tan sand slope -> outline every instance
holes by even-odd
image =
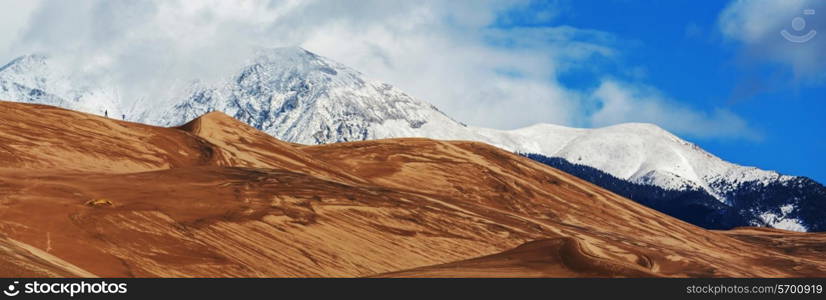
[[[6,276],[19,277],[95,277],[95,275],[79,268],[42,250],[9,238],[0,237],[0,273]]]
[[[599,276],[823,276],[826,272],[824,257],[799,245],[818,245],[826,241],[823,234],[786,235],[752,229],[718,232],[701,229],[647,208],[557,170],[485,144],[414,139],[398,139],[314,146],[286,144],[220,113],[211,113],[178,128],[161,128],[107,119],[46,106],[0,102],[0,236],[39,250],[59,260],[33,256],[37,269],[0,270],[2,276],[104,276],[173,277],[387,276]],[[30,250],[6,246],[1,254],[7,261]]]

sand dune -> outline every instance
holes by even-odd
[[[47,106],[0,102],[0,250],[0,258],[20,268],[0,269],[1,276],[272,277],[436,276],[441,277],[578,277],[699,276],[752,277],[824,276],[826,270],[822,246],[826,240],[823,234],[792,234],[747,228],[724,232],[708,231],[671,218],[557,170],[485,144],[459,141],[452,142],[421,139],[396,139],[312,146],[284,143],[220,113],[210,113],[178,128],[162,128],[113,120]]]
[[[573,238],[564,237],[559,238],[529,242],[514,249],[493,255],[451,263],[377,275],[377,277],[519,277],[659,277],[647,270],[614,263],[591,255],[585,251],[579,241]]]
[[[0,274],[10,277],[95,277],[95,275],[73,265],[42,250],[6,237],[0,237]]]

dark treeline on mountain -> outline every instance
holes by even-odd
[[[739,215],[733,208],[722,203],[707,193],[701,190],[668,190],[652,185],[633,183],[613,176],[593,167],[571,163],[562,158],[545,156],[537,154],[520,153],[521,155],[558,169],[604,188],[617,194],[692,224],[709,229],[730,229],[734,227],[748,225],[746,219]]]
[[[519,153],[523,156],[553,167],[609,190],[617,194],[692,224],[709,229],[729,229],[740,226],[769,226],[767,219],[775,218],[796,219],[811,232],[826,231],[826,187],[806,177],[796,177],[787,181],[772,181],[767,183],[755,181],[742,184],[725,195],[729,203],[723,203],[705,191],[697,189],[677,190],[670,190],[651,185],[634,183],[618,178],[593,167],[572,163],[562,158],[526,153]],[[786,212],[782,211],[783,206],[788,207]]]
[[[754,182],[747,182],[742,184],[736,189],[724,196],[728,199],[733,199],[734,206],[742,215],[768,212],[774,215],[785,215],[785,217],[800,220],[809,232],[821,232],[826,231],[826,187],[819,183],[807,177],[798,176],[788,181]],[[790,205],[795,208],[784,214],[781,207]]]

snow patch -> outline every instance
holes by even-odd
[[[787,217],[796,207],[792,204],[787,204],[780,207],[780,214],[777,214],[770,211],[763,212],[758,215],[759,221],[753,221],[751,225],[759,226],[763,226],[763,225],[778,229],[802,232],[806,232],[809,230],[800,219]]]

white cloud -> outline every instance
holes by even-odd
[[[499,30],[453,33],[448,30],[426,30],[403,33],[393,32],[391,27],[378,26],[362,28],[366,35],[338,26],[318,32],[304,44],[308,49],[329,55],[346,64],[354,66],[376,78],[393,83],[412,94],[436,105],[455,118],[476,125],[500,128],[513,128],[541,122],[572,124],[578,112],[578,94],[559,85],[555,79],[557,72],[570,68],[576,62],[583,62],[591,55],[611,55],[612,51],[605,47],[576,39],[592,39],[587,33],[574,37],[576,30],[571,28],[549,28],[529,30],[512,30],[506,33]],[[493,41],[493,46],[480,40]],[[496,46],[497,41],[509,46]]]
[[[597,102],[598,108],[590,117],[590,123],[594,126],[599,127],[628,122],[643,122],[656,124],[672,132],[698,138],[743,138],[751,140],[761,140],[761,135],[749,127],[746,121],[729,111],[721,108],[714,109],[710,112],[706,112],[692,108],[670,99],[654,88],[620,82],[606,78],[591,96],[593,101]]]
[[[40,1],[30,0],[32,1],[0,0],[0,26],[0,65],[14,58],[8,52],[19,37],[20,31],[26,28],[27,22],[31,15],[40,5]]]
[[[822,77],[826,68],[826,63],[823,59],[823,53],[826,53],[826,17],[826,1],[812,0],[768,0],[764,1],[735,1],[726,7],[719,17],[718,24],[723,36],[742,45],[741,60],[747,68],[752,65],[766,63],[777,63],[790,68],[796,81],[806,81]],[[780,34],[784,30],[792,35],[803,36],[812,30],[818,32],[813,38],[804,43],[795,43],[789,41]],[[797,22],[804,27],[797,31],[792,24],[795,18],[799,18]],[[816,15],[804,15],[804,9],[813,9]]]
[[[543,122],[567,125],[600,124],[617,121],[646,121],[672,123],[667,128],[693,133],[701,130],[674,125],[668,110],[637,101],[632,104],[645,104],[651,111],[643,115],[607,108],[592,117],[582,105],[594,97],[566,88],[556,79],[560,73],[579,68],[594,68],[589,62],[594,58],[621,59],[614,48],[619,39],[609,33],[567,26],[492,28],[494,22],[509,22],[510,14],[503,21],[501,13],[531,6],[525,1],[398,1],[376,0],[328,1],[314,0],[258,1],[181,0],[147,1],[117,0],[80,0],[75,1],[51,1],[37,9],[13,44],[11,53],[22,54],[37,52],[49,53],[66,68],[80,72],[83,78],[116,85],[126,101],[142,97],[161,101],[170,97],[169,91],[195,80],[218,80],[235,73],[257,47],[266,47],[299,45],[362,71],[370,77],[391,83],[419,98],[432,103],[455,118],[472,125],[509,129]],[[721,112],[694,121],[742,120],[730,113]],[[555,18],[556,11],[527,16],[538,23]]]
[[[527,29],[493,29],[488,26],[497,20],[499,12],[526,5],[521,2],[497,1],[262,1],[86,1],[52,1],[37,11],[14,50],[18,53],[42,52],[51,54],[70,69],[85,71],[82,77],[120,85],[121,94],[128,98],[143,97],[165,99],[171,86],[179,86],[195,79],[216,80],[233,73],[249,58],[256,47],[298,45],[356,68],[371,77],[392,83],[413,95],[433,103],[451,115],[470,124],[503,128],[513,128],[539,122],[570,124],[577,113],[576,94],[557,84],[554,78],[557,72],[571,68],[595,55],[611,56],[611,35],[564,26]],[[552,13],[534,16],[543,20],[554,17]]]

